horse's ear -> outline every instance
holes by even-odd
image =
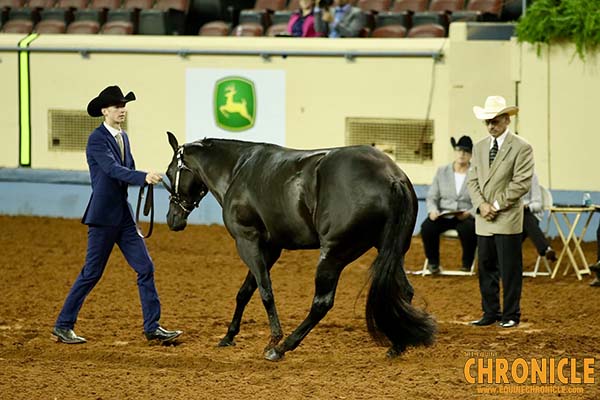
[[[174,134],[168,131],[167,130],[168,139],[170,144],[174,151],[176,153],[179,147],[178,142]]]

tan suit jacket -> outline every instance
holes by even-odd
[[[489,152],[491,145],[491,136],[486,137],[475,144],[473,148],[472,166],[468,176],[468,188],[474,208],[478,210],[483,201],[492,204],[497,201],[500,208],[497,217],[492,221],[486,221],[477,211],[476,218],[476,235],[487,236],[498,234],[517,234],[522,233],[523,223],[523,207],[520,200],[530,189],[534,168],[533,151],[531,145],[509,131],[493,163],[489,167]]]

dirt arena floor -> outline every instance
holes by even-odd
[[[482,399],[508,398],[527,399],[567,398],[600,399],[600,332],[600,288],[589,287],[589,275],[579,282],[573,274],[525,279],[522,303],[522,323],[517,329],[467,326],[467,322],[481,316],[477,277],[410,277],[416,292],[415,301],[434,315],[440,325],[436,343],[430,348],[412,348],[395,360],[385,358],[386,349],[373,344],[366,331],[364,319],[365,280],[376,251],[371,251],[343,271],[334,308],[295,351],[287,353],[284,360],[275,364],[261,358],[269,333],[265,312],[256,295],[248,306],[236,347],[222,348],[215,347],[225,332],[233,311],[235,296],[247,270],[238,257],[231,239],[222,226],[190,226],[184,232],[173,233],[160,224],[147,244],[156,265],[156,281],[163,307],[162,324],[169,329],[184,329],[182,340],[173,346],[148,345],[142,334],[141,315],[135,276],[118,250],[114,251],[102,280],[85,302],[75,331],[88,339],[88,344],[71,346],[53,342],[50,331],[64,299],[84,260],[87,228],[75,220],[0,216],[0,399]],[[573,358],[576,378],[584,373],[584,359],[591,358],[595,384],[514,384],[468,384],[463,371],[469,357],[485,360],[524,361]],[[305,317],[311,303],[317,251],[285,252],[271,274],[283,329],[288,333]],[[419,269],[424,259],[420,238],[415,238],[407,259],[407,270]],[[442,243],[443,265],[458,264],[460,248],[455,240]],[[537,255],[527,241],[524,251],[526,268],[531,268]],[[595,242],[584,245],[588,261],[595,259]],[[544,390],[563,394],[499,393],[509,391]]]

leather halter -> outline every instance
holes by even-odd
[[[179,190],[180,175],[182,170],[186,170],[191,172],[192,174],[196,174],[187,166],[186,166],[183,160],[183,155],[184,147],[182,146],[178,148],[176,155],[177,163],[177,170],[175,178],[175,184],[173,188],[169,189],[167,185],[163,181],[163,185],[166,187],[170,194],[169,200],[173,203],[181,208],[185,213],[190,214],[199,205],[200,201],[206,193],[205,189],[201,191],[199,199],[191,203],[187,202],[180,197]]]
[[[179,184],[181,171],[186,170],[194,174],[192,170],[183,163],[183,145],[178,150],[176,155],[177,161],[177,169],[174,188],[172,188],[163,180],[161,182],[165,189],[170,193],[169,200],[173,203],[178,206],[188,215],[193,211],[193,209],[198,207],[201,199],[206,195],[206,191],[202,189],[199,199],[191,203],[189,203],[182,199],[179,193]],[[147,191],[146,200],[143,213],[145,217],[150,213],[150,223],[148,233],[144,235],[139,225],[139,215],[141,204],[144,198],[144,190],[145,186],[140,187],[136,209],[136,219],[135,217],[136,228],[138,235],[143,238],[149,238],[151,235],[153,230],[154,216],[154,198],[153,191],[154,185],[150,184],[149,183]]]

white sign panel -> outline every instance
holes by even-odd
[[[208,137],[233,139],[256,142],[264,142],[285,145],[285,72],[281,70],[206,69],[201,68],[191,68],[186,71],[186,143]]]

